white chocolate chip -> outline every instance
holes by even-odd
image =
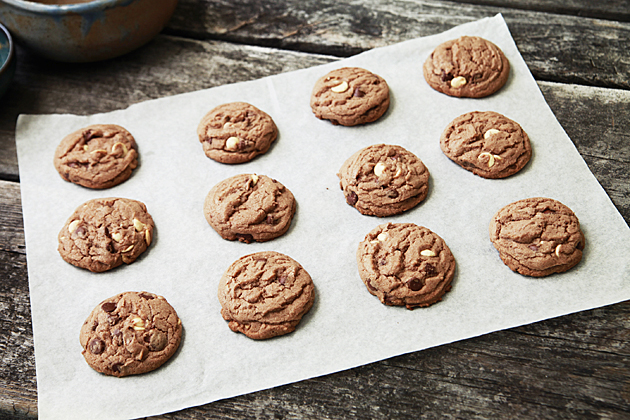
[[[223,126],[224,129],[230,128],[234,125],[232,123],[228,121],[229,122],[225,122]]]
[[[419,253],[423,256],[430,257],[436,256],[435,252],[433,250],[429,249],[426,249],[422,251]]]
[[[148,247],[150,245],[152,240],[151,232],[148,228],[145,232],[145,241]]]
[[[134,248],[134,245],[130,245],[129,247],[121,251],[122,253],[126,253],[130,251]]]
[[[79,225],[80,221],[78,219],[71,222],[68,227],[68,231],[71,233],[72,233],[76,230],[78,225]]]
[[[381,242],[384,242],[388,237],[388,236],[384,231],[377,236],[377,240]]]
[[[133,221],[134,228],[139,232],[143,230],[145,228],[145,224],[138,220],[139,219],[134,218]]]
[[[464,86],[467,82],[466,78],[462,76],[458,76],[454,78],[453,78],[450,83],[451,87],[456,88],[458,88]]]
[[[347,82],[346,81],[342,81],[341,83],[331,88],[331,92],[332,91],[336,93],[342,93],[348,90],[349,86]]]
[[[123,155],[122,157],[124,157],[127,155],[128,151],[128,149],[125,144],[124,144],[120,142],[116,142],[112,147],[112,154],[114,154],[117,147],[119,147],[122,149]]]
[[[226,149],[230,151],[234,151],[238,150],[240,144],[240,140],[236,137],[229,137],[226,142]]]
[[[97,149],[92,151],[91,150],[90,154],[99,153],[107,154],[107,150],[101,149]]]
[[[396,178],[400,177],[402,174],[402,170],[401,168],[397,168],[396,172],[393,177]]]
[[[484,139],[487,139],[496,134],[500,133],[500,131],[496,129],[488,129],[484,134]]]
[[[256,185],[259,179],[259,177],[255,174],[254,173],[251,177],[252,182],[252,186]]]
[[[483,159],[484,157],[488,157],[488,167],[491,168],[495,163],[495,156],[487,152],[482,152],[478,157],[479,160]]]
[[[557,257],[560,257],[560,251],[561,245],[557,245],[557,247],[555,249],[555,253]]]
[[[142,331],[145,330],[145,323],[140,317],[136,317],[132,319],[133,329],[138,331]]]
[[[83,150],[87,152],[88,150],[88,146],[86,143],[83,147]]]
[[[120,232],[116,232],[111,235],[113,240],[117,242],[120,242],[122,239],[122,234]]]
[[[381,162],[378,162],[374,167],[374,172],[377,177],[381,177],[386,170],[387,168],[385,164]]]

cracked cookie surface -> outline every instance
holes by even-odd
[[[217,106],[207,113],[200,122],[197,129],[199,140],[207,157],[219,162],[229,164],[237,164],[247,162],[259,155],[266,153],[278,135],[278,129],[271,116],[251,104],[243,102],[234,102]]]
[[[124,128],[114,124],[99,124],[86,127],[69,134],[63,139],[56,149],[53,162],[56,169],[64,180],[89,188],[98,189],[110,188],[123,182],[128,179],[138,164],[138,155],[136,142],[132,135]]]
[[[418,157],[400,146],[395,145],[377,144],[359,150],[344,162],[338,174],[340,185],[348,204],[354,207],[362,214],[383,217],[399,214],[412,208],[425,199],[428,193],[429,171]]]
[[[437,46],[424,63],[423,70],[424,77],[428,84],[434,89],[450,96],[459,97],[479,98],[491,95],[504,86],[508,78],[510,70],[509,62],[500,48],[488,40],[479,37],[463,36],[457,39],[448,41]]]
[[[378,226],[366,235],[365,239],[360,243],[356,255],[359,274],[368,291],[377,297],[384,305],[405,306],[409,309],[428,306],[441,300],[443,295],[450,290],[456,266],[455,260],[449,248],[442,238],[427,228],[410,223],[388,223]]]
[[[269,241],[282,235],[288,230],[296,210],[296,201],[291,191],[279,182],[265,175],[247,174],[240,174],[221,181],[210,190],[204,202],[204,215],[211,227],[225,239],[230,240],[238,240],[245,243]]]
[[[154,222],[145,205],[139,201],[123,198],[100,198],[87,201],[76,209],[68,219],[58,235],[59,246],[58,251],[63,259],[70,264],[95,272],[103,272],[119,266],[125,263],[129,264],[136,260],[147,248],[152,241],[154,226]]]
[[[316,82],[313,89],[310,102],[311,108],[316,117],[320,119],[330,120],[334,125],[353,126],[373,122],[380,118],[387,110],[390,104],[389,87],[383,78],[362,68],[354,67],[345,67],[328,72]]]
[[[223,275],[219,283],[218,296],[222,308],[221,314],[233,332],[240,332],[253,339],[265,339],[289,333],[295,330],[301,319],[312,307],[315,295],[313,282],[309,274],[298,262],[283,254],[271,251],[265,251],[244,256],[233,263]]]
[[[570,208],[556,200],[542,197],[537,197],[520,200],[505,206],[494,215],[489,226],[490,239],[499,253],[501,259],[508,267],[514,271],[527,276],[540,277],[569,270],[581,261],[585,244],[585,238],[579,224],[579,220]]]
[[[172,357],[180,345],[182,334],[182,324],[175,310],[162,296],[146,292],[124,292],[103,301],[93,309],[81,328],[79,337],[85,360],[95,371],[108,375],[119,377],[148,372],[156,369]]]
[[[520,171],[529,161],[532,155],[532,151],[529,137],[519,124],[501,114],[492,111],[480,112],[476,111],[463,114],[452,121],[443,132],[440,139],[440,147],[446,156],[463,168],[479,176],[492,179],[508,177]]]

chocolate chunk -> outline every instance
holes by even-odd
[[[89,345],[89,349],[91,353],[97,355],[102,353],[105,349],[105,344],[102,340],[95,338],[90,341]]]
[[[112,302],[106,302],[101,305],[101,309],[105,311],[106,312],[111,312],[115,310],[117,306],[116,303]]]
[[[359,87],[356,87],[353,93],[353,96],[356,97],[361,97],[365,96],[365,93],[361,91]]]
[[[248,243],[250,243],[254,241],[253,236],[250,234],[236,234],[237,239],[241,242]]]
[[[346,199],[347,203],[352,206],[353,206],[357,203],[358,199],[358,197],[356,193],[352,191],[351,191],[347,194]]]
[[[422,280],[415,278],[413,278],[407,282],[407,286],[413,291],[417,291],[421,290],[424,286],[424,282]]]
[[[266,218],[266,223],[270,225],[273,225],[274,223],[274,216],[270,214],[268,214]]]
[[[123,365],[120,363],[114,363],[111,367],[111,368],[113,371],[118,373],[121,372]]]
[[[144,293],[141,293],[139,296],[142,298],[149,300],[154,298],[154,296]]]
[[[397,191],[394,189],[389,189],[387,195],[390,198],[397,198],[399,195],[398,191]]]
[[[437,272],[436,268],[431,264],[427,262],[423,270],[428,277],[435,275]]]

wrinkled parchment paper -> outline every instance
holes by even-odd
[[[54,115],[24,115],[19,118],[17,137],[35,346],[40,419],[120,419],[159,414],[358,366],[396,355],[629,299],[629,229],[547,106],[518,51],[502,17],[497,15],[440,34],[372,50],[339,62],[261,79],[140,103],[123,110],[92,116]],[[98,374],[84,362],[78,338],[80,327],[92,309],[104,299],[126,290],[145,290],[162,295],[176,308],[185,328],[180,350],[171,361],[153,373],[119,379]],[[439,304],[416,310],[384,306],[368,292],[358,276],[355,255],[358,244],[375,225],[388,222],[413,222],[437,232],[450,247],[458,263],[452,289]],[[230,331],[220,314],[216,288],[223,272],[238,257],[261,250],[275,250],[295,258],[310,273],[316,286],[316,303],[293,334],[265,341],[255,341]],[[536,280],[513,273],[503,264],[488,237],[488,223],[495,212],[508,203],[531,196],[547,196],[565,203],[577,214],[587,240],[583,261],[570,272]],[[143,200],[156,223],[155,241],[146,254],[133,264],[96,275],[65,263],[57,253],[57,234],[74,209],[87,200],[108,195]],[[364,216],[345,203],[336,174],[344,160],[360,148],[377,143],[399,144],[419,156],[431,172],[429,196],[422,204],[404,214],[383,219]],[[207,192],[219,181],[239,173],[263,173],[280,181],[293,192],[299,205],[289,233],[271,242],[247,244],[222,240],[206,222],[201,209]],[[521,173],[503,180],[482,179],[450,162],[439,149],[439,136],[449,122],[464,112],[494,110],[520,123],[531,139],[534,157]],[[141,157],[140,167],[128,181],[109,190],[95,191],[62,181],[51,163],[56,146],[67,133],[93,123],[114,123],[124,126],[136,137]],[[499,45],[513,66],[508,83],[500,92],[486,99],[457,99],[433,91],[423,79],[420,67],[437,44],[463,35],[479,35]],[[279,138],[268,153],[245,165],[222,165],[205,157],[195,131],[202,116],[217,104],[244,100],[271,114],[279,128]],[[361,127],[340,127],[314,118],[308,102],[314,81],[332,69],[344,66],[361,66],[382,76],[390,86],[392,97],[390,111],[378,122]]]

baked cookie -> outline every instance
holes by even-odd
[[[221,314],[233,332],[240,332],[253,339],[265,339],[293,332],[301,319],[312,307],[314,300],[314,286],[310,275],[298,262],[287,256],[277,252],[264,251],[242,257],[233,263],[223,275],[219,283],[218,296],[222,308]]]
[[[405,306],[409,309],[428,306],[441,300],[443,295],[451,289],[451,283],[455,272],[456,262],[449,248],[442,238],[427,228],[410,223],[387,223],[379,226],[372,230],[359,245],[357,252],[358,273],[370,293],[378,297],[381,302],[386,305]]]
[[[509,62],[500,48],[491,42],[479,37],[463,36],[455,40],[451,40],[439,45],[431,54],[425,62],[423,68],[424,77],[428,84],[434,89],[450,96],[461,97],[479,98],[491,95],[500,89],[507,81],[510,70]]]
[[[569,270],[580,262],[585,244],[585,238],[580,228],[579,221],[571,209],[554,199],[537,197],[524,199],[507,205],[495,214],[490,224],[490,238],[504,263],[514,271],[527,276],[540,277]]]
[[[68,219],[58,235],[59,244],[58,250],[62,258],[70,264],[96,272],[106,271],[125,263],[130,264],[147,249],[152,240],[154,223],[144,204],[138,201],[124,198],[101,198],[90,200],[78,207]]]
[[[134,138],[125,128],[112,124],[101,124],[87,126],[66,136],[57,147],[54,156],[54,166],[64,180],[86,187],[96,189],[110,188],[121,183],[129,178],[132,172],[138,165],[138,157],[137,146]]]
[[[289,228],[296,209],[296,203],[292,192],[279,182],[264,175],[248,174],[240,174],[221,181],[210,190],[204,202],[204,214],[211,227],[225,239],[230,240],[237,240],[247,243],[268,241],[284,234]]]
[[[347,203],[355,208],[362,214],[382,217],[399,214],[414,207],[426,198],[428,190],[429,171],[418,157],[400,146],[395,145],[377,144],[361,149],[345,161],[338,174],[340,181],[340,186],[344,193]]]
[[[531,157],[532,151],[528,136],[518,123],[496,112],[489,111],[485,112],[469,112],[458,117],[449,124],[441,135],[440,146],[444,154],[455,163],[481,177],[494,179],[508,177],[519,171],[527,164]]]
[[[278,132],[276,124],[268,114],[250,104],[242,102],[235,102],[217,106],[205,115],[199,123],[197,131],[199,139],[207,156],[216,161],[228,164],[236,164],[250,161],[255,157],[268,151],[272,143],[277,138]]]
[[[146,292],[124,292],[105,300],[95,307],[81,327],[79,339],[83,349],[82,353],[88,365],[98,372],[108,375],[120,377],[148,372],[157,369],[173,356],[180,344],[182,335],[182,323],[173,307],[161,296]]]
[[[383,78],[364,69],[355,67],[346,67],[331,71],[316,82],[311,97],[310,104],[313,112],[317,118],[329,120],[335,125],[352,126],[369,123],[377,120],[387,111],[390,102],[389,87]]]

